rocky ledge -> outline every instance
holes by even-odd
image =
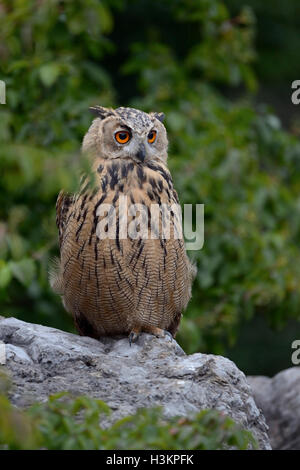
[[[13,385],[11,400],[16,406],[24,407],[38,401],[46,401],[49,395],[62,391],[68,391],[74,395],[86,395],[103,400],[113,409],[112,421],[133,413],[137,408],[163,405],[165,416],[185,416],[203,409],[212,408],[220,410],[251,431],[258,441],[261,449],[270,449],[266,423],[263,414],[257,407],[245,376],[233,362],[221,356],[201,354],[186,355],[175,340],[157,338],[143,333],[137,342],[130,347],[127,338],[103,338],[98,341],[88,337],[82,337],[55,329],[10,318],[0,317],[0,341],[5,342],[6,358],[5,367],[12,379]]]

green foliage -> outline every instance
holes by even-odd
[[[256,64],[256,68],[264,84],[283,84],[286,88],[288,81],[292,81],[300,75],[300,66],[298,58],[298,52],[300,45],[299,31],[300,23],[300,3],[296,0],[290,0],[286,3],[279,0],[274,0],[271,2],[262,2],[259,0],[248,0],[247,3],[253,10],[257,18],[257,38],[256,43],[259,50],[259,56]],[[241,3],[240,0],[226,0],[233,15],[239,12]]]
[[[220,412],[215,410],[203,410],[198,413],[192,418],[173,418],[167,422],[162,416],[161,409],[139,409],[135,415],[127,417],[115,423],[110,430],[110,449],[151,449],[178,450],[182,449],[193,450],[209,450],[228,449],[229,447],[233,449],[245,450],[250,447],[257,448],[257,443],[249,431],[244,430],[231,419]]]
[[[12,449],[10,450],[36,448],[38,440],[39,432],[35,427],[32,419],[23,412],[12,406],[7,397],[7,394],[11,385],[9,379],[0,370],[0,450],[7,449]]]
[[[28,409],[28,413],[33,419],[40,434],[43,447],[52,450],[57,450],[104,449],[103,429],[99,426],[99,418],[103,415],[110,413],[110,409],[102,401],[93,399],[86,397],[79,397],[75,399],[70,399],[66,393],[60,393],[50,397],[48,402],[34,405]]]
[[[187,450],[206,449],[213,450],[229,448],[243,450],[250,448],[257,448],[257,444],[251,433],[243,429],[222,413],[215,410],[204,410],[189,418],[173,418],[167,421],[163,416],[161,408],[149,409],[139,409],[134,415],[126,417],[109,426],[101,426],[101,422],[112,412],[107,405],[101,401],[86,397],[71,398],[68,394],[62,393],[50,397],[46,403],[34,405],[25,411],[17,411],[4,396],[0,396],[0,449],[37,449],[41,448],[51,450],[124,450],[165,449],[174,450],[183,449]]]
[[[300,271],[296,247],[299,242],[299,167],[300,147],[298,141],[281,128],[279,119],[269,110],[254,106],[252,94],[258,83],[253,71],[255,20],[251,9],[240,6],[233,16],[223,0],[168,0],[161,2],[146,0],[80,0],[76,2],[54,0],[36,1],[3,0],[0,9],[0,76],[7,84],[7,105],[0,108],[0,171],[0,292],[1,314],[72,330],[71,323],[57,298],[50,291],[47,279],[48,260],[58,252],[54,205],[57,194],[61,188],[72,190],[81,164],[79,156],[80,142],[91,121],[87,108],[92,104],[137,106],[145,110],[165,111],[170,143],[170,165],[182,203],[205,203],[205,242],[202,251],[189,253],[197,261],[198,273],[193,290],[193,298],[184,317],[178,339],[187,352],[198,350],[221,353],[226,345],[234,343],[241,320],[263,313],[274,327],[282,327],[290,317],[299,318],[300,296],[299,289]],[[238,86],[244,97],[234,101],[227,98],[228,92]]]

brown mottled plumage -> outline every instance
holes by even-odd
[[[183,239],[165,239],[160,236],[156,239],[131,238],[123,239],[119,236],[119,223],[122,216],[119,212],[119,195],[127,196],[128,204],[141,203],[150,208],[151,204],[176,204],[178,199],[169,170],[166,165],[168,144],[166,130],[162,123],[163,115],[158,113],[147,113],[129,108],[108,109],[98,106],[92,109],[97,115],[83,141],[83,152],[90,160],[94,178],[94,187],[84,176],[79,193],[73,195],[59,194],[56,206],[60,245],[60,259],[51,275],[51,284],[54,290],[62,296],[65,309],[71,313],[79,333],[97,338],[107,335],[130,334],[130,340],[135,340],[141,330],[160,336],[167,330],[174,336],[178,328],[181,316],[191,296],[191,286],[195,271],[186,254]],[[103,218],[97,214],[100,205],[111,203],[117,211],[116,239],[98,239],[97,226]],[[124,130],[130,133],[130,141],[122,145],[116,141],[116,132]],[[182,223],[172,212],[171,223],[171,236],[177,223]],[[154,143],[149,143],[149,133],[154,130],[157,134]],[[161,229],[162,220],[161,215],[157,229]],[[133,216],[128,216],[128,224],[133,220]]]

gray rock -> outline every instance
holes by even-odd
[[[221,410],[243,426],[251,431],[259,442],[261,449],[270,449],[264,417],[255,404],[250,388],[243,373],[229,360],[221,356],[207,355],[199,353],[187,356],[175,341],[168,338],[159,339],[147,334],[142,334],[137,342],[130,347],[127,338],[103,338],[98,341],[88,337],[82,337],[40,325],[26,323],[14,318],[0,319],[0,339],[6,343],[7,368],[14,384],[11,394],[12,402],[17,406],[24,407],[36,402],[46,401],[49,395],[62,391],[68,391],[75,395],[83,394],[104,400],[113,410],[112,420],[134,413],[137,408],[162,405],[167,417],[189,414],[207,408],[214,408]]]
[[[283,449],[300,450],[300,367],[295,366],[279,373],[272,378],[261,376],[251,376],[247,377],[249,383],[253,390],[257,405],[262,409],[269,427],[269,433],[271,444],[274,449]]]

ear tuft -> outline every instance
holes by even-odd
[[[163,122],[165,118],[165,114],[162,112],[155,112],[154,114],[155,118],[159,120],[161,122]]]
[[[96,105],[91,107],[90,106],[89,110],[98,117],[99,117],[102,119],[104,119],[108,117],[109,116],[113,115],[112,111],[111,109]]]

